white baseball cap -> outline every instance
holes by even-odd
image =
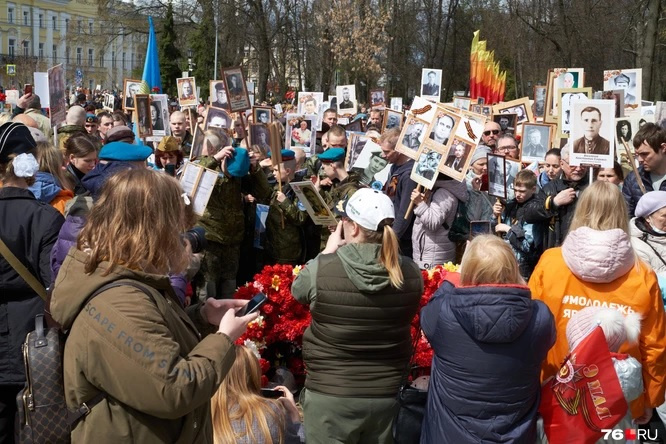
[[[373,231],[378,231],[380,227],[380,223],[386,219],[395,219],[395,214],[394,207],[389,197],[382,193],[381,191],[369,188],[361,188],[347,199],[339,204],[337,210],[338,214],[347,217],[364,228]]]

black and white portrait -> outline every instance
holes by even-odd
[[[211,106],[228,110],[229,108],[228,100],[225,87],[224,85],[224,81],[210,81],[210,97],[209,99]]]
[[[415,117],[408,117],[395,149],[413,159],[416,159],[418,149],[423,141],[428,124],[428,123]]]
[[[138,126],[137,134],[139,138],[147,137],[152,135],[151,115],[151,111],[149,95],[145,94],[137,94],[134,96],[136,109]]]
[[[370,97],[371,107],[383,107],[385,104],[385,91],[383,90],[372,90],[370,93]]]
[[[403,108],[402,101],[402,97],[391,97],[390,106],[391,109],[397,111],[402,112]]]
[[[550,144],[552,127],[550,125],[538,124],[532,124],[528,123],[523,125],[523,132],[521,142],[521,147],[522,161],[526,163],[530,163],[535,161],[539,162],[543,162],[545,157],[546,152],[550,149]]]
[[[559,126],[560,137],[564,138],[568,138],[571,130],[571,117],[572,104],[581,100],[586,100],[590,98],[592,92],[591,88],[575,88],[569,89],[561,88],[558,92],[559,96],[558,98],[559,102],[558,107],[560,111]]]
[[[448,142],[456,122],[453,116],[449,114],[443,114],[438,116],[435,122],[431,127],[431,131],[429,135],[429,139],[434,141],[437,145],[446,145]]]
[[[463,177],[466,172],[468,166],[467,161],[472,150],[472,144],[465,141],[454,138],[450,147],[448,155],[446,159],[445,166],[451,169],[453,173],[446,173],[450,176],[459,180]]]
[[[353,163],[350,163],[351,167],[350,170],[359,174],[361,183],[376,188],[381,188],[386,181],[389,175],[390,165],[387,160],[383,157],[381,147],[377,144],[368,138],[363,142],[363,147]]]
[[[517,118],[517,114],[505,113],[501,113],[503,114],[493,115],[493,121],[499,124],[502,133],[509,134],[514,134],[516,126]]]
[[[178,78],[177,81],[178,97],[179,105],[182,107],[197,106],[196,86],[195,77],[187,77],[185,78]]]
[[[268,128],[264,125],[260,124],[250,124],[250,141],[253,148],[256,146],[258,150],[262,153],[264,157],[271,151],[270,140],[270,136]]]
[[[345,85],[341,86],[337,86],[336,91],[338,114],[356,114],[356,108],[357,106],[355,85]]]
[[[488,195],[496,197],[503,199],[506,199],[506,161],[504,157],[500,155],[488,154],[488,162],[487,166],[488,170]]]
[[[535,117],[539,117],[543,118],[545,111],[545,106],[547,87],[542,85],[535,85],[534,88],[534,113]]]
[[[384,113],[384,125],[383,131],[395,128],[401,129],[402,125],[402,112],[396,112],[387,108]]]
[[[266,125],[274,120],[272,118],[273,116],[271,107],[262,107],[254,106],[253,109],[253,119],[254,123],[262,124]]]
[[[217,128],[231,130],[233,129],[232,122],[232,117],[223,109],[211,107],[208,107],[206,118],[204,126],[204,130],[211,128]]]
[[[158,140],[162,137],[170,134],[168,99],[168,95],[164,94],[150,94],[151,112],[151,116],[153,127],[153,140]]]
[[[227,98],[230,112],[236,112],[243,111],[252,107],[248,94],[242,70],[240,67],[222,69],[222,75],[227,93]]]
[[[134,110],[135,106],[134,95],[139,93],[141,81],[137,80],[133,80],[125,79],[123,108],[127,111],[128,110]]]
[[[359,134],[354,134],[352,133],[348,139],[348,145],[346,163],[346,169],[350,170],[352,165],[353,166],[363,150],[367,141],[369,140],[369,137]]]
[[[439,102],[440,98],[441,90],[441,86],[442,70],[438,69],[433,69],[425,68],[422,69],[421,88],[421,95],[432,100]]]
[[[631,70],[611,71],[610,75],[607,76],[608,71],[605,72],[604,90],[624,90],[624,102],[625,108],[635,109],[637,105],[641,105],[641,81],[642,69],[633,69]]]
[[[425,146],[421,151],[415,163],[410,177],[416,182],[430,189],[436,180],[438,175],[438,167],[443,156],[440,152],[432,150]]]
[[[570,165],[580,165],[581,163],[599,165],[605,168],[612,168],[614,159],[615,133],[614,102],[609,100],[589,100],[574,102],[572,106],[572,127],[570,140],[572,145],[570,160]]]

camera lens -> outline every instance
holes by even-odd
[[[205,237],[205,229],[201,227],[195,227],[182,234],[189,242],[191,246],[193,253],[200,253],[205,249],[207,245],[207,241]]]

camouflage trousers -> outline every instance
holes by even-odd
[[[195,279],[197,286],[197,295],[201,301],[209,297],[214,297],[218,299],[222,299],[231,298],[236,290],[236,276],[239,268],[240,250],[240,244],[231,245],[208,241],[208,245],[204,251],[200,272]]]

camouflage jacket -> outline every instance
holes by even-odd
[[[288,197],[282,202],[277,202],[277,196],[278,186],[276,185],[272,195],[266,224],[267,246],[268,251],[272,258],[279,263],[299,263],[303,261],[304,241],[304,236],[302,226],[309,217],[305,209],[300,210],[298,199],[289,184],[283,184],[282,191]]]

